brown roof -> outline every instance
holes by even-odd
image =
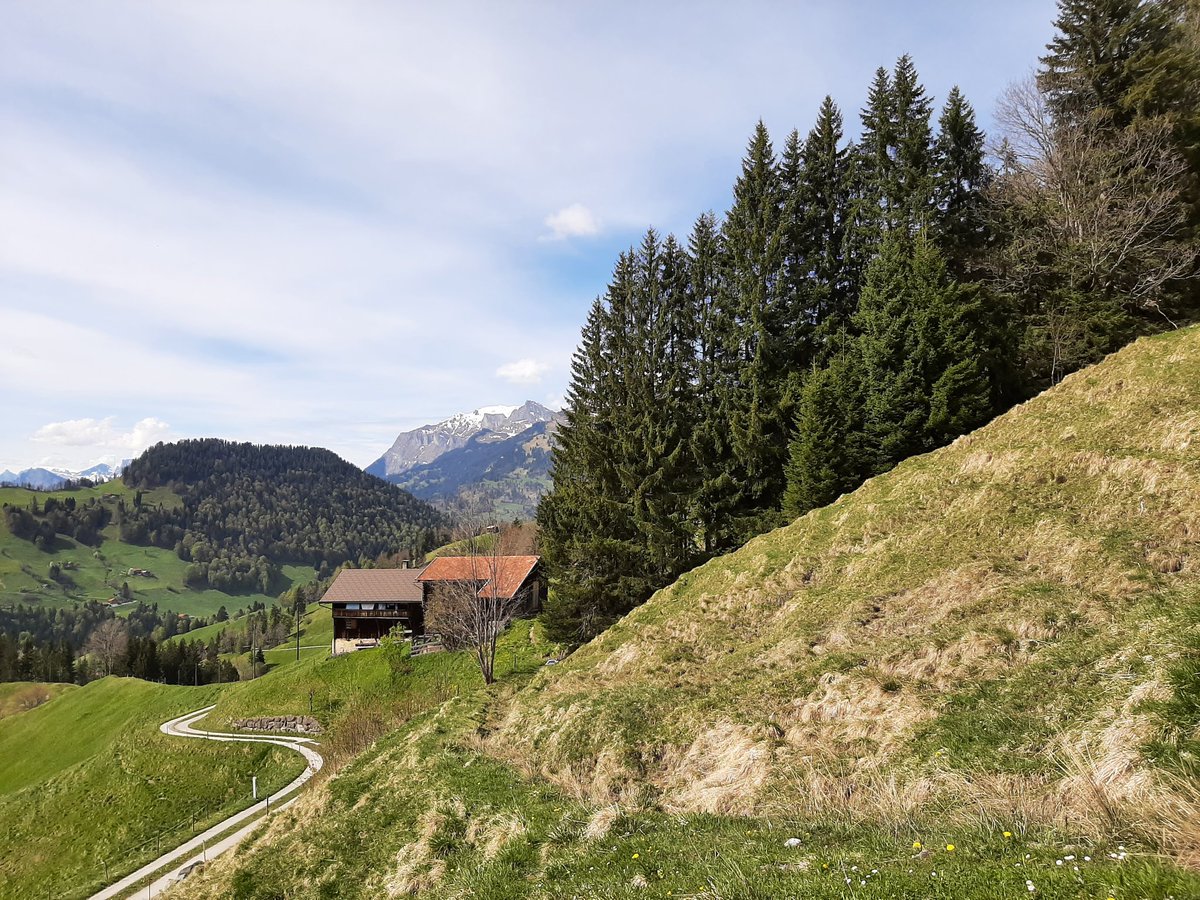
[[[423,598],[423,589],[416,577],[423,571],[419,569],[342,569],[321,599],[321,603],[334,602],[385,601],[409,601],[420,602]]]
[[[502,598],[512,598],[521,588],[540,560],[540,556],[505,556],[493,557],[483,555],[475,557],[440,556],[432,560],[418,576],[420,582],[446,581],[450,582],[477,581],[489,585],[494,573],[497,595]]]

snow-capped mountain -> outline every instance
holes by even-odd
[[[0,485],[25,487],[43,490],[52,490],[62,487],[66,482],[87,479],[94,482],[104,482],[118,477],[128,460],[118,464],[99,463],[82,470],[75,470],[57,467],[31,467],[16,471],[6,469],[0,472]]]
[[[386,453],[365,469],[369,473],[390,480],[416,466],[430,463],[446,452],[465,446],[471,438],[485,431],[507,438],[520,434],[536,424],[557,421],[561,415],[534,401],[528,401],[518,406],[488,406],[464,413],[459,413],[439,422],[401,433]]]

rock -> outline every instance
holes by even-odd
[[[799,847],[802,843],[801,839],[795,837],[787,839],[784,843],[785,848],[794,848]]]
[[[258,717],[233,721],[234,728],[245,730],[271,732],[288,732],[306,734],[321,734],[324,730],[318,721],[309,716],[288,715],[287,716]]]

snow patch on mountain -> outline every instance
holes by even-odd
[[[502,405],[482,406],[470,412],[458,413],[436,423],[423,426],[400,434],[388,451],[365,470],[369,473],[386,478],[402,474],[415,466],[431,463],[444,453],[464,446],[474,436],[486,431],[505,437],[511,437],[521,433],[536,423],[556,421],[562,415],[532,400],[518,406]]]
[[[69,481],[76,481],[84,479],[99,483],[111,480],[119,476],[130,460],[124,460],[116,465],[105,462],[98,463],[81,470],[50,466],[33,466],[18,470],[6,469],[0,472],[0,485],[23,487],[45,490],[53,490],[61,487]]]

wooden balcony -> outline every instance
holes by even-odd
[[[411,606],[393,609],[351,610],[333,607],[332,614],[334,618],[365,618],[378,619],[382,618],[393,619],[406,619],[412,617],[414,610]]]

